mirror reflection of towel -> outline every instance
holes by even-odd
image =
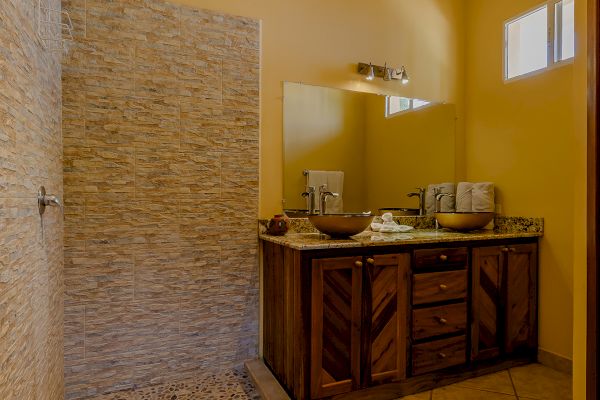
[[[343,213],[343,195],[344,171],[328,171],[308,170],[308,186],[314,186],[318,196],[318,188],[323,184],[327,185],[327,190],[334,193],[339,193],[337,198],[328,197],[327,201],[327,213]]]

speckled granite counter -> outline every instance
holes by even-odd
[[[437,230],[433,229],[416,229],[407,233],[381,233],[368,230],[362,233],[346,239],[333,239],[326,235],[318,233],[306,219],[294,219],[290,221],[292,229],[285,236],[273,236],[264,234],[265,220],[259,221],[259,238],[263,240],[299,250],[313,250],[337,248],[351,248],[375,246],[404,245],[457,242],[525,238],[543,237],[543,219],[539,218],[509,217],[497,217],[494,230],[482,230],[465,233],[457,232],[444,229]],[[430,225],[427,220],[427,216],[419,223],[414,225],[426,227]],[[409,222],[402,220],[398,222],[404,223]]]

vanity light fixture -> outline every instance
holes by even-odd
[[[400,79],[402,84],[405,85],[409,83],[409,79],[408,75],[404,66],[403,65],[397,73],[399,77],[399,78],[396,79]]]
[[[400,80],[402,84],[406,84],[410,81],[405,67],[403,66],[399,69],[388,67],[386,62],[383,66],[374,65],[370,63],[358,63],[358,73],[366,76],[365,79],[369,81],[373,81],[375,77],[379,77],[386,81]]]
[[[391,81],[394,73],[393,69],[387,67],[387,63],[384,64],[383,79],[385,81]]]
[[[374,68],[372,64],[370,63],[369,62],[368,70],[366,75],[367,75],[365,79],[369,81],[370,81],[374,80],[375,76]]]

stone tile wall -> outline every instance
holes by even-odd
[[[259,116],[259,22],[152,0],[63,0],[63,8],[69,11],[74,22],[76,40],[63,63],[63,107],[65,214],[65,379],[68,400],[152,384],[163,383],[229,367],[256,356],[258,337],[258,274],[256,220],[258,212]]]
[[[47,51],[37,36],[36,15],[37,0],[3,0],[0,5],[0,399],[13,400],[51,400],[62,399],[64,390],[63,368],[63,224],[60,209],[48,208],[42,219],[37,209],[37,193],[39,186],[44,185],[49,192],[62,197],[61,86],[60,54]],[[51,5],[60,9],[60,1],[52,0]]]

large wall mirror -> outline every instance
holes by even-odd
[[[342,209],[335,212],[356,212],[371,211],[376,214],[381,208],[417,208],[417,198],[408,198],[407,193],[414,192],[416,187],[424,187],[432,183],[455,181],[455,148],[456,110],[453,104],[439,103],[396,96],[388,96],[286,82],[284,88],[284,209],[302,210],[307,208],[307,201],[301,194],[307,189],[307,171],[343,171]]]

